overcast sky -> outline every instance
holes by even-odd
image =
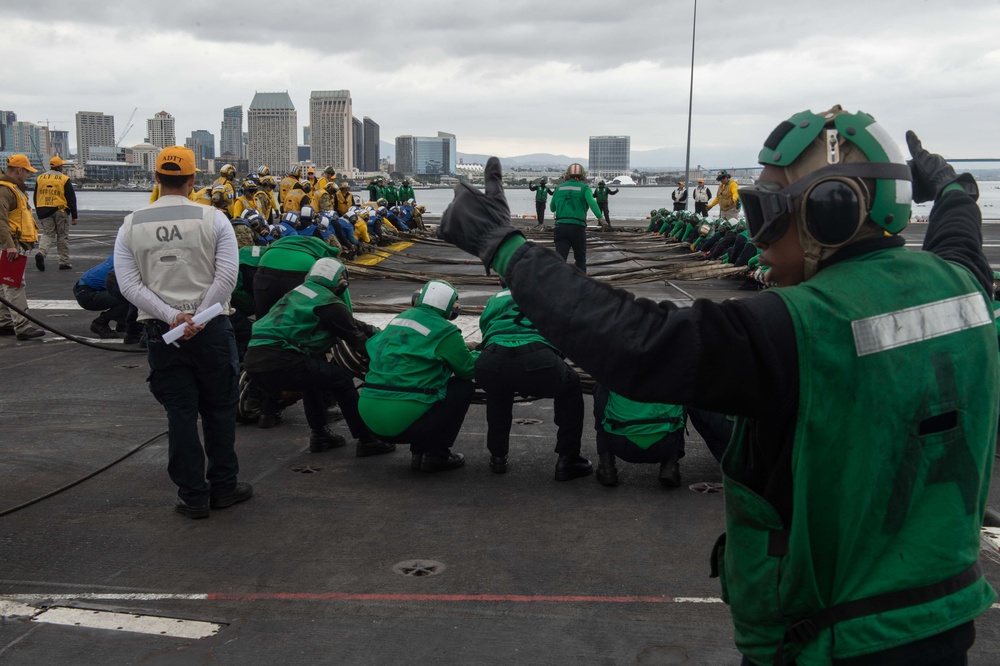
[[[19,120],[49,121],[54,129],[69,130],[75,147],[75,112],[86,109],[114,115],[119,134],[133,108],[139,108],[123,145],[134,145],[145,138],[145,120],[161,109],[175,115],[178,143],[196,129],[208,129],[218,138],[223,107],[250,104],[255,91],[289,91],[301,125],[307,124],[310,90],[349,89],[355,117],[369,116],[379,124],[384,142],[402,134],[433,135],[439,130],[456,134],[459,152],[511,156],[539,151],[587,158],[589,135],[629,134],[633,150],[668,148],[671,164],[684,164],[694,0],[568,2],[379,0],[370,3],[306,2],[156,2],[64,0],[34,3],[0,0],[4,37],[0,43],[5,72],[0,83],[0,109],[15,110]],[[800,109],[824,110],[834,104],[871,113],[902,144],[905,129],[917,130],[928,148],[952,158],[1000,157],[1000,0],[981,0],[953,5],[918,0],[814,1],[701,0],[698,4],[691,163],[753,165],[759,146],[777,123]]]

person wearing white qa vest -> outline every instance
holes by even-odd
[[[238,248],[231,224],[221,211],[189,201],[196,171],[194,153],[188,148],[174,146],[163,149],[156,159],[156,179],[162,191],[159,200],[126,216],[115,243],[115,268],[122,295],[139,309],[138,321],[145,322],[150,369],[149,388],[168,413],[168,473],[178,487],[176,511],[191,518],[208,518],[211,509],[222,509],[251,498],[253,491],[249,483],[237,483],[238,462],[234,448],[238,366],[234,335],[229,319],[229,297],[237,281]],[[194,315],[221,304],[223,313],[202,325],[194,324]],[[177,344],[164,344],[163,333],[181,326],[185,331]],[[196,428],[200,414],[205,440],[203,448]]]

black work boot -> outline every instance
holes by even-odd
[[[411,454],[411,470],[416,471],[420,471],[422,465],[423,455],[418,453],[416,454]]]
[[[661,484],[665,486],[675,488],[681,486],[681,477],[679,469],[679,457],[675,454],[660,464],[658,479]]]
[[[341,435],[332,433],[327,426],[321,429],[311,431],[309,445],[310,452],[316,453],[325,451],[330,449],[343,447],[347,443],[346,438]]]
[[[273,414],[260,414],[258,422],[258,427],[262,429],[269,429],[274,427],[283,421],[282,412],[278,412]]]
[[[555,472],[555,480],[560,481],[566,481],[589,475],[593,472],[593,466],[591,462],[578,454],[568,454],[566,455],[559,455]]]
[[[494,474],[505,474],[508,470],[508,455],[496,456],[491,455],[489,462],[489,467]]]
[[[604,486],[614,487],[618,485],[618,477],[616,465],[616,458],[613,452],[604,452],[599,454],[599,463],[596,475],[597,480]]]
[[[35,253],[35,259],[36,269],[40,271],[45,271],[45,255],[39,253]]]
[[[425,472],[436,472],[452,470],[464,466],[465,460],[463,454],[450,452],[443,456],[428,454],[423,455],[421,466],[421,470]]]
[[[111,329],[106,320],[102,320],[100,317],[94,320],[93,320],[90,326],[90,330],[101,339],[117,339],[119,336],[115,331]]]
[[[356,447],[356,457],[365,457],[390,453],[396,451],[396,445],[393,443],[384,442],[369,434],[358,439]]]
[[[253,488],[250,483],[242,482],[237,482],[235,486],[227,493],[218,495],[212,495],[210,501],[210,509],[223,509],[250,499],[253,495]]]

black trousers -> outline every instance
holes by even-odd
[[[536,211],[537,221],[539,225],[544,224],[545,215],[547,206],[545,201],[536,201],[535,204]]]
[[[189,340],[177,342],[178,347],[164,343],[161,336],[169,327],[160,321],[146,323],[148,346],[147,356],[151,371],[148,380],[151,392],[166,411],[168,422],[168,473],[178,488],[178,495],[189,504],[204,505],[211,496],[223,495],[235,488],[239,466],[234,448],[238,389],[238,364],[232,327],[227,317],[219,316],[208,322],[203,330]],[[204,446],[199,438],[198,417],[201,416]]]
[[[474,393],[474,384],[470,381],[453,376],[449,381],[444,399],[436,403],[415,422],[403,432],[393,436],[378,435],[382,441],[400,444],[409,444],[411,453],[443,457],[447,456],[461,429]]]
[[[686,201],[684,202],[673,202],[673,211],[686,211],[687,207]]]
[[[111,293],[106,289],[99,290],[83,284],[76,284],[73,289],[73,293],[79,305],[87,311],[104,311],[97,318],[106,323],[112,320],[125,325],[130,304],[125,300]]]
[[[331,393],[335,396],[353,437],[360,438],[371,434],[358,413],[358,395],[352,375],[342,367],[325,359],[304,357],[302,361],[282,370],[260,373],[249,373],[252,383],[270,396],[283,391],[301,391],[303,395],[303,406],[307,422],[312,430],[320,430],[327,425],[327,406],[324,394]],[[262,413],[274,413],[273,402],[266,398]]]
[[[695,213],[703,217],[707,217],[708,213],[707,202],[695,202]]]
[[[555,250],[564,260],[568,259],[569,249],[573,250],[575,266],[586,274],[586,227],[581,225],[565,223],[560,224],[557,219],[554,230],[554,238]]]
[[[246,315],[236,309],[229,317],[234,333],[238,359],[241,364],[245,355],[252,336],[252,323]]]
[[[115,272],[111,270],[105,280],[105,287],[108,293],[124,302],[128,303],[128,309],[124,321],[112,319],[118,324],[115,328],[120,329],[123,322],[127,333],[141,335],[143,331],[143,327],[137,322],[138,312],[137,308],[126,300],[122,294],[118,285]]]
[[[513,402],[516,393],[526,397],[554,399],[554,421],[558,429],[555,452],[559,454],[579,454],[581,447],[584,407],[579,375],[564,362],[552,348],[539,341],[516,347],[505,347],[495,344],[488,345],[476,360],[475,377],[478,384],[485,390],[487,398],[487,446],[493,456],[503,456],[508,454]]]
[[[609,211],[608,201],[597,203],[603,215],[605,220],[610,224],[611,223]]]
[[[255,314],[258,321],[263,318],[274,304],[286,293],[304,282],[307,272],[291,271],[263,267],[259,267],[254,277],[253,287]]]
[[[673,457],[682,458],[684,454],[684,433],[683,429],[668,433],[645,449],[638,446],[627,437],[605,431],[602,424],[609,396],[608,389],[598,384],[594,392],[594,409],[596,436],[596,447],[599,454],[609,452],[613,453],[616,457],[631,463],[661,463]]]

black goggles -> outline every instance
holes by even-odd
[[[820,181],[835,177],[904,180],[910,181],[912,177],[908,165],[895,163],[863,162],[830,166],[815,171],[784,189],[775,181],[758,181],[752,186],[740,189],[739,194],[747,224],[751,242],[757,244],[768,244],[777,241],[785,232],[790,220],[790,215],[795,209],[795,201]]]

